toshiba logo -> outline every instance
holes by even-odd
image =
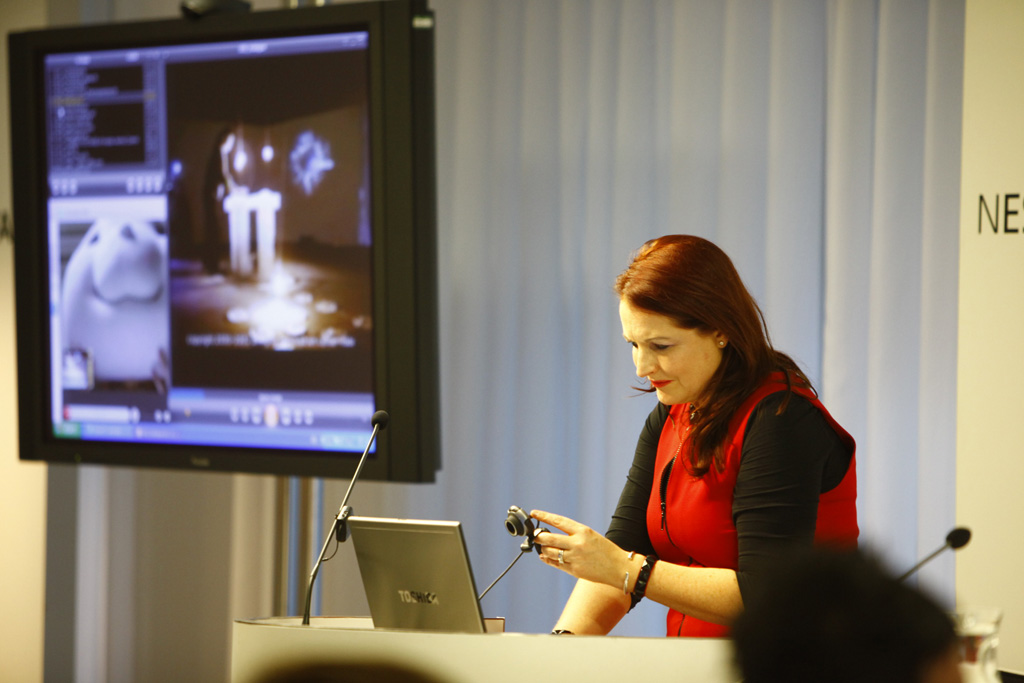
[[[398,590],[398,594],[401,601],[405,603],[427,604],[432,605],[438,605],[439,601],[438,597],[435,593],[429,592]]]

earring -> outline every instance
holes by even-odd
[[[724,347],[726,343],[724,340],[719,340],[718,345],[720,348],[724,348]]]

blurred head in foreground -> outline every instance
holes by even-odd
[[[826,681],[838,683],[961,683],[956,633],[950,617],[931,598],[891,577],[876,561],[858,552],[832,552],[818,549],[802,551],[779,562],[760,594],[751,596],[743,614],[735,621],[733,633],[736,660],[746,683]]]
[[[442,683],[443,679],[416,667],[394,662],[374,661],[341,663],[337,662],[311,662],[304,664],[283,667],[268,673],[259,679],[260,683]]]

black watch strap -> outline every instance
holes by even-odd
[[[644,598],[651,572],[658,559],[656,555],[647,555],[638,573],[633,592],[631,594],[631,600],[630,611]]]

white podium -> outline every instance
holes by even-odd
[[[591,683],[648,680],[703,683],[735,683],[741,679],[733,666],[731,643],[726,639],[646,638],[606,636],[555,636],[544,634],[490,633],[477,635],[373,629],[369,618],[313,617],[309,626],[303,626],[299,617],[235,620],[232,634],[231,683],[259,683],[263,675],[284,666],[308,664],[383,661],[410,666],[450,683],[499,682],[519,683],[538,678],[566,683]],[[556,673],[548,667],[539,670],[537,662],[565,662]]]

